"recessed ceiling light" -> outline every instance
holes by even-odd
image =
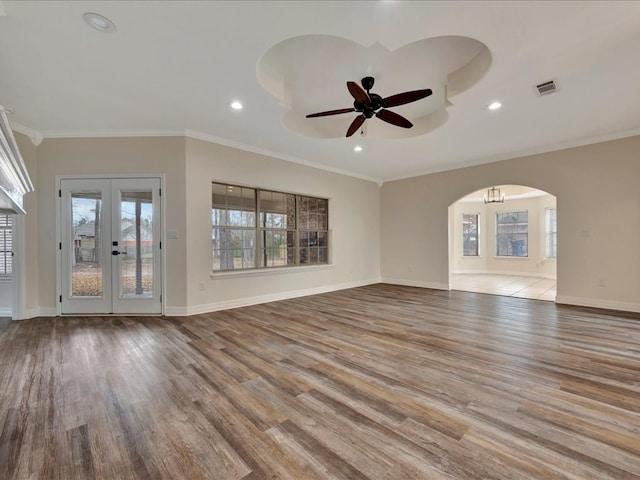
[[[488,107],[489,110],[496,110],[501,108],[502,106],[502,104],[501,103],[496,101],[496,102],[491,103]]]
[[[99,14],[93,13],[84,13],[83,17],[86,23],[93,28],[102,32],[112,32],[116,30],[115,24],[107,18]]]
[[[362,146],[358,145],[354,147],[354,151],[356,152],[359,152],[363,150]]]
[[[241,102],[237,101],[233,101],[230,105],[232,109],[237,110],[239,110],[243,108],[243,104]]]

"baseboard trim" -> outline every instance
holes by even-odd
[[[37,308],[26,309],[22,318],[18,320],[25,320],[40,317],[53,317],[57,316],[57,311],[55,307],[43,307]]]
[[[276,301],[341,290],[380,283],[408,286],[441,290],[450,290],[449,285],[445,283],[428,282],[384,277],[367,280],[358,281],[300,290],[213,303],[188,307],[166,307],[165,316],[186,316]],[[558,295],[554,303],[561,304],[622,311],[640,313],[640,303],[614,301],[570,296]],[[26,310],[23,319],[29,319],[39,317],[57,317],[57,311],[55,307],[45,307]]]
[[[521,272],[486,270],[458,270],[450,272],[453,274],[467,274],[490,275],[498,275],[521,276],[548,279],[556,280],[556,275],[551,274],[528,272]]]
[[[449,283],[444,283],[428,282],[412,280],[391,278],[387,277],[383,277],[380,282],[385,283],[406,286],[425,288],[431,289],[444,290],[450,290]]]
[[[3,317],[11,317],[13,313],[13,312],[12,308],[0,308],[0,316]]]
[[[187,316],[212,312],[248,306],[306,296],[359,287],[373,284],[380,283],[380,278],[343,283],[311,288],[244,298],[186,307],[166,307],[165,312],[165,316]]]
[[[597,308],[615,310],[638,313],[640,313],[640,303],[630,302],[624,302],[578,297],[559,295],[556,298],[556,303],[570,305]]]
[[[46,308],[41,308],[37,309],[36,313],[37,314],[32,316],[36,317],[34,316],[45,317],[54,317],[58,315],[58,313],[56,307],[44,307]],[[28,317],[31,318],[33,317]]]

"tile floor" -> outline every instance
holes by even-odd
[[[517,297],[551,301],[555,301],[556,295],[556,280],[536,277],[513,275],[466,274],[451,274],[450,279],[453,290],[458,290],[492,294],[496,295]]]

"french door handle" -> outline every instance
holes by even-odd
[[[121,252],[116,250],[114,250],[111,252],[113,256],[122,255],[127,255],[127,254],[126,250],[125,252]]]

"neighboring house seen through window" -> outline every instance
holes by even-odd
[[[465,214],[463,216],[463,256],[479,256],[478,228],[478,222],[479,214]]]
[[[528,257],[528,211],[518,211],[516,212],[501,212],[496,214],[496,252],[497,256],[517,257]]]

